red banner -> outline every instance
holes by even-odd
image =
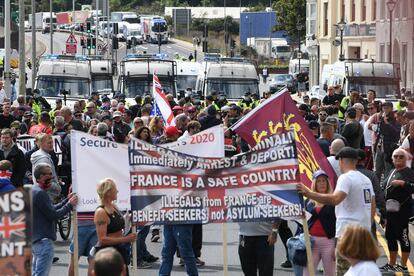
[[[330,164],[297,108],[288,91],[285,91],[267,100],[258,107],[249,113],[231,128],[246,141],[252,148],[262,141],[276,134],[286,132],[292,129],[294,130],[299,162],[299,170],[301,175],[301,179],[304,184],[310,187],[312,180],[312,174],[319,169],[323,169],[329,175],[332,184],[336,180],[336,176]]]
[[[70,22],[71,14],[68,12],[62,12],[60,13],[56,13],[56,21],[58,25],[65,24],[69,24]]]

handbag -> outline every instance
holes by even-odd
[[[391,213],[395,213],[400,211],[401,207],[411,196],[411,194],[408,198],[401,203],[398,200],[394,199],[390,199],[386,200],[386,211]],[[390,185],[390,182],[396,170],[394,169],[391,173],[387,183],[386,190],[386,194],[389,188],[393,188],[394,187]]]
[[[388,199],[386,202],[386,211],[389,212],[399,212],[401,207],[401,206],[400,202],[394,199]]]

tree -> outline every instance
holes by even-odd
[[[279,0],[273,4],[273,8],[276,10],[278,25],[275,27],[277,31],[284,30],[288,32],[289,36],[293,37],[298,38],[298,33],[297,26],[298,24],[302,26],[302,30],[299,33],[301,39],[304,39],[306,32],[306,0]]]

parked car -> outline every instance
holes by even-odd
[[[271,93],[274,93],[279,90],[285,87],[289,88],[288,89],[291,93],[295,93],[297,89],[296,88],[296,82],[293,76],[289,74],[276,74],[278,75],[274,75],[271,81],[270,86],[269,88]]]

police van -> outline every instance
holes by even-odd
[[[251,94],[259,94],[259,79],[256,68],[256,64],[252,61],[242,58],[224,58],[217,56],[210,57],[206,54],[204,63],[202,65],[197,78],[196,91],[204,97],[208,95],[212,92],[216,92],[226,97],[230,101],[239,101],[247,91]]]
[[[376,91],[376,98],[383,100],[395,100],[399,97],[400,85],[400,69],[398,64],[380,62],[376,62],[372,60],[347,60],[345,61],[339,61],[333,64],[330,70],[330,75],[327,82],[327,87],[332,86],[341,85],[344,95],[348,96],[353,89],[365,95],[369,89]]]
[[[138,95],[143,96],[147,94],[152,94],[153,80],[153,74],[156,72],[165,94],[171,93],[175,97],[177,96],[176,79],[177,66],[176,61],[169,59],[167,55],[163,54],[129,54],[120,62],[120,72],[118,84],[118,90],[125,95],[128,102],[130,102]]]
[[[35,83],[35,88],[39,90],[41,95],[47,99],[53,105],[57,97],[58,98],[64,97],[68,99],[72,102],[79,99],[87,99],[91,93],[91,73],[89,60],[84,56],[60,55],[46,55],[41,57]]]

